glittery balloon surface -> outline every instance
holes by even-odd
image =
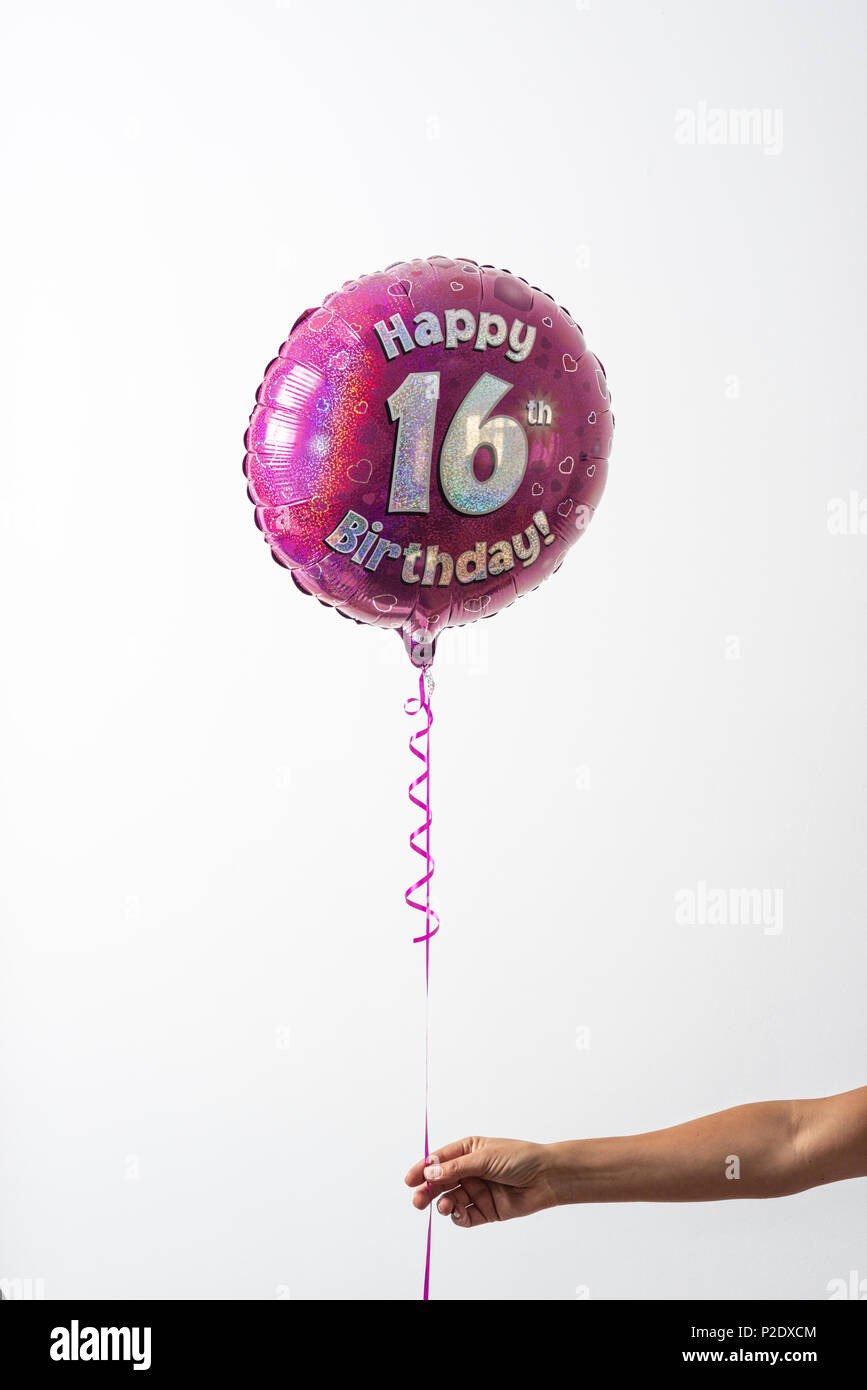
[[[580,327],[550,297],[509,273],[466,260],[438,257],[397,263],[384,271],[352,280],[298,320],[261,383],[246,439],[245,473],[258,524],[279,564],[290,570],[298,588],[358,621],[399,629],[414,663],[429,664],[437,636],[447,627],[494,615],[552,573],[589,522],[605,485],[614,425],[604,367],[587,348]]]

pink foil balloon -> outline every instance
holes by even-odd
[[[495,614],[554,572],[588,523],[604,489],[614,425],[604,367],[587,348],[580,327],[549,296],[507,272],[459,258],[436,257],[394,264],[387,271],[354,279],[301,317],[266,372],[246,437],[245,473],[257,520],[278,563],[290,570],[297,587],[357,621],[398,629],[415,664],[430,664],[437,637],[445,628]]]

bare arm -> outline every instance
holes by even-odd
[[[630,1137],[569,1142],[550,1146],[553,1179],[562,1201],[695,1201],[786,1196],[820,1184],[867,1175],[867,1091],[866,1087],[842,1095],[816,1100],[767,1102],[740,1106],[666,1129]]]
[[[665,1202],[778,1197],[848,1178],[867,1176],[867,1086],[824,1099],[767,1102],[740,1106],[666,1129],[633,1136],[569,1141],[547,1145],[475,1137],[445,1146],[428,1164],[416,1163],[405,1179],[415,1190],[413,1204],[423,1209],[436,1197],[440,1211],[466,1227],[526,1214],[555,1205],[590,1202],[661,1201]]]

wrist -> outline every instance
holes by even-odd
[[[591,1200],[586,1192],[586,1182],[587,1156],[585,1151],[592,1141],[562,1141],[546,1145],[546,1167],[548,1182],[552,1195],[552,1204],[557,1206],[571,1204],[585,1200]]]
[[[623,1198],[623,1189],[630,1167],[630,1156],[625,1147],[627,1141],[615,1138],[566,1141],[546,1145],[548,1179],[554,1205],[562,1205],[617,1200]]]

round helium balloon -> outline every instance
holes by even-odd
[[[614,422],[604,367],[587,347],[579,324],[546,294],[510,273],[463,258],[433,257],[394,264],[385,271],[352,279],[298,319],[264,377],[246,436],[245,472],[258,523],[278,563],[289,570],[298,588],[358,622],[398,629],[416,666],[430,664],[438,635],[447,627],[494,615],[556,570],[591,518],[605,485]]]

